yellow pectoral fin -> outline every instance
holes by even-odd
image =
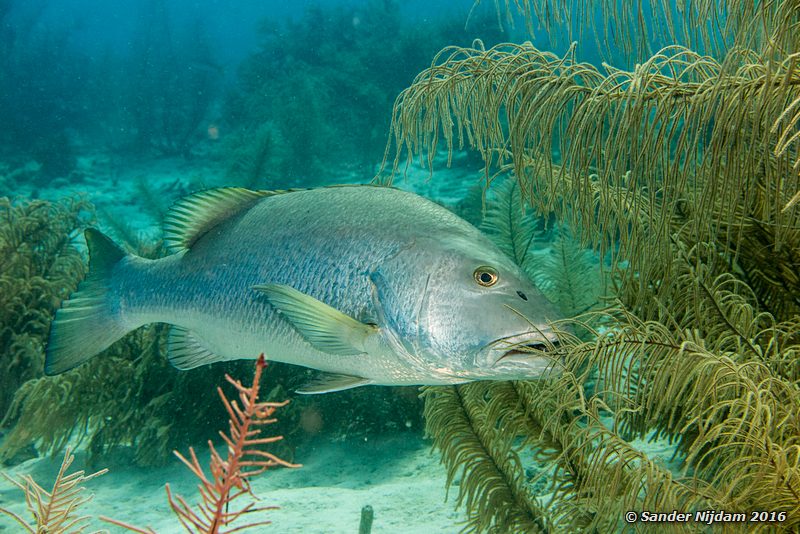
[[[267,284],[253,287],[264,294],[272,305],[286,318],[309,343],[319,350],[327,353],[341,355],[353,355],[366,352],[366,339],[378,331],[378,327],[360,322],[332,307],[287,285]]]

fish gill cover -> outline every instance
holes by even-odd
[[[466,385],[424,388],[425,424],[442,456],[468,518],[466,532],[611,531],[624,529],[623,511],[765,510],[785,513],[781,522],[755,526],[790,531],[800,526],[800,280],[799,185],[800,51],[797,2],[645,2],[629,8],[615,1],[557,3],[545,0],[477,5],[472,17],[496,16],[508,32],[530,31],[530,41],[496,45],[487,38],[470,46],[451,27],[463,28],[464,15],[455,15],[444,41],[427,42],[393,14],[392,2],[372,2],[372,32],[354,33],[347,8],[309,10],[308,18],[264,23],[264,51],[245,60],[237,89],[227,98],[225,120],[209,124],[213,102],[190,90],[197,64],[211,65],[209,46],[180,47],[173,39],[155,67],[146,54],[163,49],[172,32],[143,31],[169,22],[161,2],[149,2],[133,70],[108,62],[102,83],[74,87],[58,68],[39,78],[37,109],[26,107],[32,69],[79,62],[51,36],[2,28],[0,109],[10,120],[2,132],[3,192],[33,195],[46,186],[94,185],[92,173],[113,175],[119,163],[97,171],[81,167],[72,130],[92,121],[91,114],[56,113],[92,101],[115,162],[160,153],[215,159],[228,173],[165,187],[145,184],[153,211],[183,190],[222,182],[261,188],[314,184],[329,163],[351,153],[356,177],[369,173],[382,144],[381,124],[390,124],[394,146],[387,150],[387,171],[415,158],[430,166],[442,162],[442,144],[458,166],[474,164],[461,150],[478,154],[486,164],[481,186],[452,207],[485,229],[566,313],[580,314],[560,339],[565,371],[550,381],[480,382]],[[1,364],[9,434],[2,445],[7,457],[29,448],[57,452],[75,435],[86,435],[95,454],[135,443],[142,463],[163,461],[169,450],[197,442],[225,416],[204,400],[223,372],[212,367],[179,374],[164,362],[165,329],[148,326],[110,348],[107,355],[61,377],[41,378],[45,330],[58,302],[75,286],[83,270],[66,238],[86,224],[67,203],[7,202],[2,223],[9,258],[25,265],[0,272],[20,302],[3,304]],[[415,388],[375,389],[292,403],[281,421],[291,431],[333,420],[327,431],[378,430],[418,423]],[[455,42],[413,80],[388,75],[401,55],[407,73],[423,70],[433,50]],[[667,464],[642,445],[642,440],[665,440],[675,445],[675,460]],[[108,221],[134,249],[159,250],[113,218]],[[273,384],[293,384],[298,374],[276,366]],[[389,101],[405,85],[392,111],[372,104]],[[0,2],[0,16],[8,22],[13,2]],[[595,294],[605,295],[606,309],[594,310]],[[692,523],[666,525],[674,531],[694,530]],[[267,53],[280,43],[292,53]],[[491,185],[499,175],[509,177],[505,185]],[[636,526],[661,531],[665,524]],[[267,398],[285,398],[281,389]]]

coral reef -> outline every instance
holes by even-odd
[[[656,1],[612,17],[616,4],[600,2],[628,61],[650,54],[631,71],[604,65],[603,70],[577,61],[574,47],[560,57],[527,44],[448,49],[397,98],[394,117],[395,170],[406,155],[433,163],[440,140],[451,153],[467,141],[485,158],[487,176],[511,170],[527,205],[596,250],[610,276],[611,309],[586,313],[572,321],[589,336],[562,332],[559,355],[564,360],[564,371],[544,381],[469,385],[425,390],[427,425],[453,479],[463,472],[458,497],[470,516],[467,532],[573,530],[616,531],[624,528],[623,511],[773,511],[772,522],[729,526],[792,531],[800,526],[800,376],[798,366],[800,311],[795,259],[800,246],[798,102],[800,98],[795,2],[765,4],[734,1],[680,7],[685,17],[673,20]],[[557,24],[553,1],[517,2],[530,26]],[[670,470],[635,439],[672,442],[679,470]],[[657,20],[666,20],[666,32],[654,37],[632,22],[649,8]],[[698,51],[675,45],[651,54],[649,44],[663,37],[682,37]],[[514,250],[529,238],[520,228],[505,239]],[[711,12],[726,25],[712,29],[701,21]],[[697,523],[670,523],[672,531],[696,531]],[[638,523],[636,531],[661,531],[666,526]]]

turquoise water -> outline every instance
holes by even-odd
[[[499,42],[519,32],[498,30],[492,9],[482,9],[464,29],[469,7],[421,2],[172,2],[143,0],[123,5],[80,1],[4,2],[0,6],[0,112],[7,127],[0,133],[0,193],[19,206],[38,200],[59,204],[78,197],[88,202],[64,230],[69,240],[48,259],[55,262],[71,247],[87,261],[82,229],[90,224],[144,255],[157,256],[163,218],[173,202],[197,190],[226,186],[274,189],[371,182],[381,164],[394,99],[445,45]],[[94,379],[84,371],[87,388],[101,394],[49,392],[64,402],[57,417],[37,426],[43,408],[32,406],[30,420],[11,412],[0,433],[6,440],[14,429],[36,428],[37,436],[9,450],[2,471],[15,477],[30,473],[45,488],[52,484],[66,444],[78,449],[72,470],[109,468],[108,473],[85,484],[94,500],[82,507],[91,529],[118,528],[96,520],[100,514],[166,533],[181,529],[169,508],[163,486],[168,482],[193,502],[194,478],[169,452],[203,445],[227,424],[214,390],[228,371],[247,383],[252,372],[251,364],[219,366],[182,376],[167,365],[163,339],[159,362],[144,363],[139,342],[90,362]],[[278,453],[304,466],[297,470],[276,470],[257,479],[255,494],[282,510],[267,514],[276,532],[352,532],[358,529],[362,505],[375,507],[375,531],[453,532],[463,517],[445,497],[445,471],[423,437],[422,404],[414,387],[357,390],[318,397],[297,397],[292,391],[310,376],[301,368],[275,363],[263,393],[293,400],[285,415],[277,414],[286,445]],[[480,160],[457,153],[453,170],[440,158],[441,173],[432,181],[425,169],[412,169],[398,184],[456,210],[480,175]],[[15,340],[34,327],[29,319],[13,318],[3,323],[4,414],[22,385],[42,378],[46,330],[37,333],[35,353],[21,356]],[[30,520],[20,490],[3,480],[0,489],[0,505]],[[153,370],[135,377],[96,367],[125,365],[131,372],[153,364]],[[0,531],[17,532],[21,526],[0,514]],[[66,279],[50,287],[59,301],[68,294]],[[56,431],[56,444],[41,435],[48,428]],[[480,220],[480,206],[471,205],[473,220]],[[26,292],[21,299],[31,308],[37,306]],[[160,408],[162,399],[180,406]],[[109,399],[118,396],[118,406],[109,408]],[[59,302],[47,302],[50,315]]]
[[[194,507],[201,502],[197,478],[172,452],[188,457],[194,449],[206,475],[211,464],[209,441],[227,458],[223,433],[231,431],[218,387],[227,400],[238,397],[226,374],[249,387],[255,362],[220,355],[249,334],[235,319],[211,309],[171,306],[182,299],[163,297],[171,287],[151,287],[144,278],[131,280],[124,299],[106,296],[114,269],[131,258],[129,254],[156,261],[177,251],[169,246],[177,226],[200,249],[252,205],[174,204],[198,192],[232,187],[252,190],[308,189],[343,184],[390,184],[430,200],[480,229],[514,263],[559,315],[548,320],[575,316],[612,303],[609,273],[628,222],[611,231],[605,258],[576,227],[601,212],[608,199],[559,221],[528,206],[511,168],[487,168],[471,137],[455,138],[451,154],[444,140],[406,165],[404,152],[395,163],[393,107],[399,94],[450,45],[487,50],[500,43],[530,44],[606,74],[637,67],[646,56],[684,38],[714,57],[729,43],[722,21],[683,25],[676,6],[665,7],[677,19],[674,35],[664,30],[665,15],[646,6],[639,21],[650,39],[620,48],[618,38],[641,27],[627,25],[621,11],[625,3],[606,2],[603,10],[595,5],[572,24],[532,20],[468,0],[136,1],[0,0],[0,532],[24,532],[13,515],[35,524],[22,491],[31,479],[49,491],[68,450],[76,456],[67,473],[108,471],[79,484],[92,496],[72,516],[89,530],[125,531],[119,521],[164,533],[185,531],[174,513],[164,484]],[[373,508],[372,531],[381,533],[534,532],[592,524],[595,531],[627,531],[623,512],[653,505],[659,496],[646,493],[666,477],[664,495],[695,483],[701,462],[685,464],[687,449],[711,427],[675,419],[642,423],[624,401],[653,405],[638,396],[634,351],[619,358],[619,376],[591,374],[579,363],[570,368],[572,384],[557,372],[543,378],[575,391],[575,404],[549,420],[572,432],[586,431],[581,464],[564,445],[573,436],[543,429],[537,401],[522,382],[480,387],[443,387],[462,402],[434,426],[438,405],[419,385],[359,385],[363,376],[329,376],[322,396],[295,392],[318,382],[320,365],[269,364],[261,380],[259,401],[282,402],[260,437],[278,437],[274,442],[251,445],[282,460],[252,478],[252,493],[238,497],[230,511],[254,503],[265,508],[237,519],[232,528],[250,522],[254,533],[369,533],[365,506]],[[412,353],[431,340],[420,333],[430,326],[412,313],[430,306],[460,320],[442,321],[449,328],[493,324],[492,306],[479,300],[471,313],[459,315],[463,301],[440,292],[430,304],[428,284],[410,299],[398,287],[430,279],[445,269],[426,261],[395,274],[399,282],[361,258],[327,258],[322,294],[332,295],[294,315],[281,308],[294,333],[329,358],[374,357],[357,335],[413,315],[389,342],[396,354]],[[67,332],[71,344],[97,348],[70,356],[79,366],[51,377],[56,326],[94,319],[102,311],[123,314],[137,297],[157,301],[160,317],[182,314],[229,331],[228,346],[200,329],[200,350],[161,323],[148,323],[110,345],[113,323]],[[560,330],[567,346],[606,341],[609,347],[623,328],[609,319],[592,330],[577,321]],[[334,305],[353,280],[336,278],[336,272],[368,278],[370,290],[344,319]],[[502,357],[525,359],[526,349],[558,353],[560,341],[536,323],[536,337],[522,339]],[[473,290],[493,286],[497,269],[472,259],[464,278]],[[586,473],[619,485],[617,507],[597,504],[606,496],[594,486],[580,487]],[[552,152],[537,155],[556,165],[574,163],[560,149],[571,144],[555,126]],[[611,480],[610,468],[652,466],[653,478]],[[681,355],[696,334],[666,312]],[[419,364],[432,374],[457,376],[458,363],[430,358]],[[178,370],[168,359],[177,343],[203,366]],[[224,258],[207,268],[211,285],[219,264],[254,264],[250,254]],[[440,117],[421,119],[421,137],[452,126]],[[489,148],[494,163],[510,161],[511,142]],[[443,256],[459,248],[463,236],[436,238]],[[387,246],[384,258],[402,257],[418,240]],[[96,228],[117,245],[92,245],[85,228]],[[497,131],[513,137],[505,108],[498,110]],[[481,126],[478,110],[457,116],[473,129]],[[282,228],[279,219],[251,231],[265,236]],[[518,290],[504,309],[536,297]],[[370,215],[393,226],[390,207]],[[740,503],[709,490],[709,503]],[[668,162],[678,142],[670,137],[662,152]],[[313,251],[288,269],[307,270]],[[668,195],[660,189],[647,198],[656,205]],[[684,119],[661,119],[680,133]],[[666,309],[654,296],[640,307]],[[648,281],[641,291],[655,291],[664,280]],[[595,186],[602,181],[593,173],[581,185]],[[707,119],[709,144],[716,117]],[[639,154],[624,154],[632,169]],[[622,274],[629,258],[615,258]],[[598,149],[594,166],[611,148]],[[364,234],[364,258],[373,244]]]

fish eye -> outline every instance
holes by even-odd
[[[486,287],[490,287],[494,285],[498,280],[498,275],[497,271],[493,268],[488,266],[481,266],[474,270],[473,276],[476,282],[480,285]]]

